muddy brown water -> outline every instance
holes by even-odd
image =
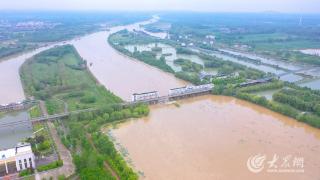
[[[131,95],[135,93],[141,93],[153,91],[159,91],[160,95],[167,95],[169,90],[169,89],[184,86],[188,84],[187,82],[177,79],[172,74],[166,73],[156,68],[136,60],[123,55],[114,49],[108,44],[107,39],[110,34],[121,29],[121,26],[116,28],[111,28],[111,32],[100,32],[89,35],[82,38],[80,40],[73,43],[82,58],[88,61],[88,64],[91,64],[90,70],[100,83],[118,96],[125,100],[131,100]],[[134,25],[122,27],[123,28],[134,29],[139,28],[139,24],[134,24]]]
[[[142,171],[146,179],[269,179],[320,179],[320,130],[316,129],[287,117],[250,103],[230,97],[208,95],[191,99],[179,101],[179,106],[173,104],[152,106],[148,117],[119,124],[110,132],[117,142],[128,151],[128,158],[131,159],[136,170]],[[271,160],[274,154],[279,156],[278,165],[280,169],[284,157],[288,155],[292,156],[291,168],[294,157],[304,157],[304,173],[300,172],[274,173],[268,172],[268,166],[266,162]],[[253,173],[249,171],[246,164],[249,157],[260,153],[266,155],[265,167],[260,173]]]

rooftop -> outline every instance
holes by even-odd
[[[2,160],[9,159],[14,157],[20,154],[32,153],[31,145],[28,143],[19,143],[16,147],[4,150],[1,150],[0,153],[0,163],[1,161]]]

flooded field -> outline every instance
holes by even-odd
[[[268,73],[272,73],[278,75],[283,73],[286,71],[283,71],[283,70],[268,66],[259,64],[256,64],[244,61],[237,58],[236,58],[226,55],[214,52],[213,52],[209,54],[211,54],[211,55],[221,58],[221,59],[230,61],[235,62],[239,64],[241,64],[248,67],[262,71]]]
[[[202,59],[195,55],[191,55],[179,54],[178,55],[175,48],[169,45],[161,43],[150,43],[152,44],[136,45],[128,45],[124,47],[131,52],[134,52],[135,47],[138,52],[145,51],[151,51],[153,47],[161,47],[162,49],[162,51],[160,52],[156,52],[157,56],[157,57],[159,60],[162,55],[165,56],[166,63],[175,71],[181,71],[181,67],[178,65],[174,64],[174,60],[181,58],[182,59],[187,59],[198,64],[203,65],[204,65],[204,63]]]
[[[253,54],[241,52],[232,51],[230,50],[220,49],[221,51],[226,52],[231,54],[240,56],[245,57],[256,60],[260,60],[263,64],[264,63],[272,65],[275,65],[285,69],[292,70],[297,70],[302,68],[302,64],[297,65],[292,63],[287,62],[273,59],[269,58],[260,57],[260,56]]]
[[[303,74],[315,77],[319,77],[320,75],[320,67],[297,62],[288,62],[271,58],[262,57],[258,55],[254,54],[247,53],[234,51],[230,50],[220,49],[218,50],[234,55],[245,57],[252,59],[261,61],[263,63],[275,66],[292,71],[295,71],[300,70],[299,72]],[[282,74],[283,72],[284,71],[280,71],[276,68],[264,65],[252,65],[252,63],[244,62],[237,62],[239,63],[243,63],[243,65],[247,65],[250,67],[258,69],[265,72],[269,72],[277,74]],[[305,50],[301,50],[302,53],[313,55],[319,55],[320,50],[318,49],[307,49]],[[296,81],[303,79],[303,77],[298,75],[295,75],[290,77],[289,82]],[[235,60],[242,61],[235,58],[232,59]],[[282,80],[285,80],[285,82],[287,77]],[[228,57],[227,55],[224,56]]]
[[[131,159],[135,168],[143,173],[146,179],[267,179],[306,179],[311,180],[320,178],[320,130],[313,128],[289,118],[247,102],[229,97],[213,96],[205,96],[181,101],[179,106],[175,105],[159,105],[151,107],[151,111],[148,117],[119,124],[116,128],[111,130],[110,134],[115,137],[116,141],[128,151],[128,159]],[[280,157],[278,166],[280,167],[283,158],[288,155],[304,158],[304,172],[275,173],[267,172],[268,165],[266,162],[264,170],[256,174],[249,171],[246,164],[249,157],[258,154],[265,154],[268,161],[273,159],[274,153]]]

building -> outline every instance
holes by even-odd
[[[29,143],[19,143],[16,147],[0,151],[0,176],[21,171],[22,170],[30,168],[35,168],[35,157],[32,151],[31,146]]]
[[[174,96],[183,94],[196,92],[201,91],[210,91],[213,87],[213,85],[211,84],[202,84],[204,85],[192,86],[193,85],[178,88],[174,88],[169,90],[169,96]]]
[[[142,101],[147,100],[154,99],[159,97],[159,93],[156,91],[151,91],[153,92],[139,93],[134,93],[132,96],[132,101]]]

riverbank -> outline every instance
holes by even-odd
[[[197,55],[203,62],[203,66],[188,59],[177,59],[173,60],[174,64],[179,64],[181,67],[181,71],[175,72],[171,69],[170,73],[174,73],[177,78],[181,78],[195,84],[207,83],[209,79],[201,80],[199,78],[199,72],[203,67],[212,68],[225,77],[216,76],[209,81],[217,85],[213,91],[214,94],[228,95],[249,101],[260,105],[272,110],[294,118],[315,127],[320,128],[320,105],[317,101],[319,92],[306,88],[302,88],[290,83],[285,83],[287,87],[293,89],[290,93],[284,88],[284,82],[274,79],[274,84],[271,83],[266,85],[247,87],[253,92],[268,89],[283,89],[274,95],[273,101],[267,100],[266,98],[256,95],[251,94],[241,90],[241,84],[242,84],[249,80],[260,79],[267,75],[260,71],[254,70],[243,66],[234,62],[226,61],[213,55],[206,54],[195,52],[185,48],[177,47],[176,52],[191,55]],[[108,41],[115,49],[127,56],[141,60],[141,61],[152,65],[166,72],[169,67],[163,55],[162,54],[159,60],[159,54],[153,50],[156,49],[161,52],[162,48],[157,46],[157,43],[163,42],[163,40],[159,41],[158,39],[152,38],[138,32],[131,32],[123,30],[109,36]],[[150,49],[139,47],[139,46],[151,43],[156,43],[155,47]],[[130,45],[135,47],[132,53],[131,49],[124,48]],[[299,97],[296,97],[297,93],[292,91],[300,91]],[[310,100],[310,96],[314,98],[314,101]],[[281,87],[278,85],[282,83]]]
[[[150,65],[175,75],[178,79],[182,79],[195,84],[206,84],[210,82],[210,77],[217,76],[234,76],[236,73],[240,75],[243,81],[249,78],[254,79],[261,78],[266,75],[263,71],[256,70],[234,62],[224,60],[215,56],[211,56],[203,53],[195,52],[180,46],[168,40],[160,40],[139,32],[123,30],[110,35],[108,39],[109,44],[120,53],[143,62]],[[214,75],[209,71],[218,72]],[[149,47],[150,44],[154,44],[154,47]],[[156,48],[159,51],[155,51]],[[200,75],[205,74],[207,75]]]
[[[260,84],[247,87],[241,87],[235,82],[224,80],[220,80],[218,85],[216,83],[212,93],[218,95],[224,95],[236,97],[259,105],[267,108],[271,110],[293,118],[297,120],[305,123],[317,128],[320,128],[320,106],[319,102],[320,98],[320,92],[307,88],[303,88],[290,83],[274,80],[272,82],[264,84]],[[270,100],[263,96],[257,95],[258,91],[271,90],[275,90],[273,89],[279,90],[272,95],[272,99]]]
[[[112,29],[108,32],[101,32],[82,38],[80,41],[73,43],[80,56],[88,62],[88,67],[92,73],[99,81],[102,84],[109,90],[126,101],[130,101],[133,93],[140,93],[154,91],[158,91],[162,95],[166,95],[170,89],[184,86],[188,84],[187,82],[176,78],[171,74],[163,71],[157,68],[144,63],[138,60],[130,58],[122,54],[111,46],[107,41],[110,32],[117,31]]]
[[[103,86],[97,84],[94,78],[87,70],[87,66],[86,62],[82,60],[74,48],[70,44],[45,51],[35,56],[22,65],[21,70],[21,78],[25,88],[25,92],[30,96],[32,96],[38,99],[45,100],[49,115],[64,112],[64,103],[66,103],[69,111],[81,109],[92,108],[100,106],[106,102],[113,103],[122,102],[119,98],[114,97],[111,92],[107,91]]]
[[[24,63],[21,68],[21,76],[27,94],[36,98],[44,100],[49,114],[57,113],[64,110],[57,105],[58,101],[62,101],[68,104],[68,110],[78,110],[84,108],[96,108],[96,111],[84,113],[72,116],[56,124],[57,130],[63,144],[69,149],[73,156],[73,161],[76,167],[76,171],[81,178],[89,178],[94,174],[100,177],[108,176],[112,178],[112,173],[110,174],[109,170],[99,164],[102,159],[108,163],[117,173],[120,177],[125,179],[129,177],[136,179],[137,175],[123,162],[121,156],[119,156],[113,146],[107,145],[108,151],[105,152],[103,143],[94,144],[99,151],[95,151],[94,155],[88,156],[88,153],[92,154],[92,150],[90,146],[89,140],[87,136],[78,136],[84,132],[89,133],[94,143],[103,137],[105,142],[107,137],[96,136],[99,134],[99,126],[108,122],[134,117],[141,117],[147,115],[149,111],[147,106],[141,105],[130,107],[121,107],[114,105],[122,100],[100,85],[92,76],[88,71],[86,63],[78,54],[72,46],[68,45],[65,46],[57,47],[43,52],[35,56]],[[97,165],[84,167],[83,162],[95,161]],[[82,153],[78,154],[80,148]],[[87,126],[86,130],[82,129]]]

